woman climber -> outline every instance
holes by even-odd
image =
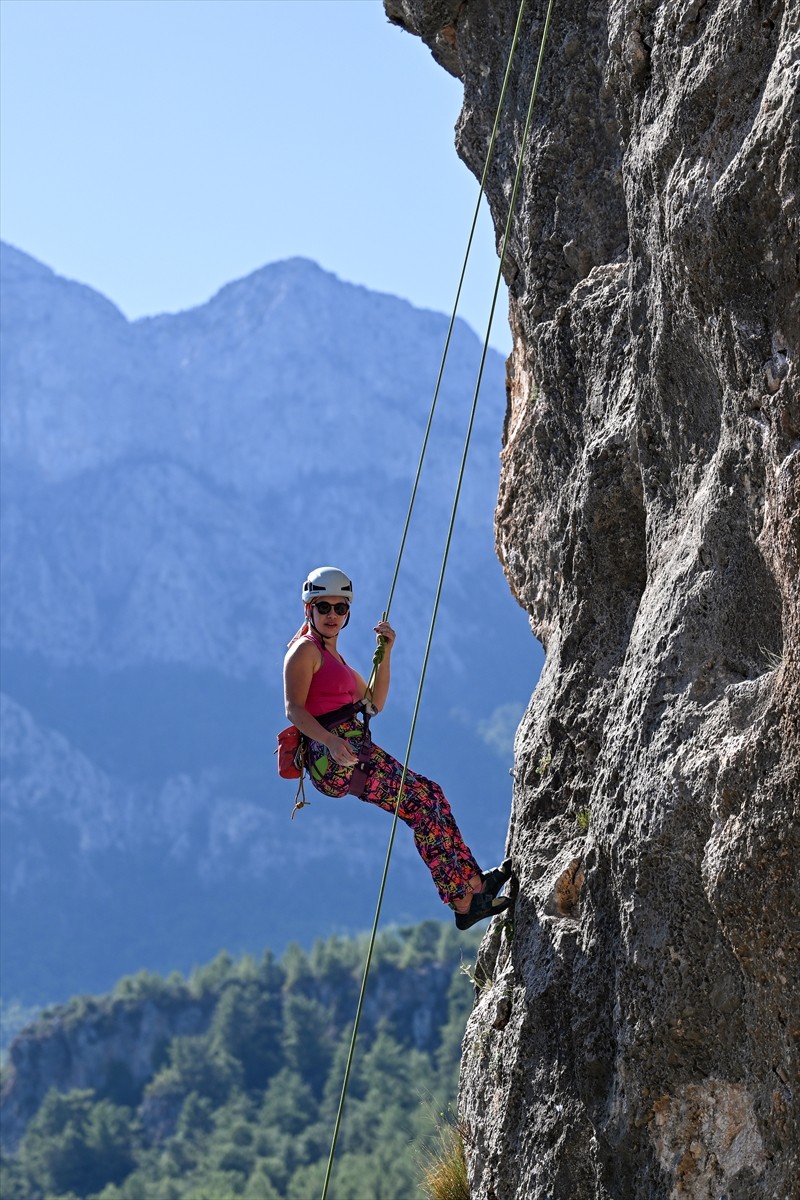
[[[401,783],[402,764],[371,742],[368,729],[369,715],[383,708],[389,690],[391,652],[396,634],[385,620],[374,627],[383,650],[370,693],[365,680],[344,661],[337,647],[338,636],[349,620],[353,591],[351,580],[339,569],[328,566],[313,570],[301,588],[306,620],[289,645],[284,664],[285,705],[288,719],[298,728],[306,743],[306,763],[314,786],[325,795],[339,797],[350,793],[391,813],[395,807]],[[511,899],[498,894],[511,875],[511,860],[483,874],[462,837],[439,784],[407,770],[398,817],[412,828],[418,851],[428,867],[441,899],[455,911],[456,926],[463,930],[508,908]],[[356,713],[366,713],[366,723],[357,719]]]

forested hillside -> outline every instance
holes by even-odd
[[[46,1012],[14,1041],[3,1082],[3,1200],[223,1200],[307,1200],[321,1192],[365,952],[366,938],[320,940],[309,954],[291,945],[278,961],[270,952],[234,961],[224,953],[186,978],[142,974],[124,978],[108,996],[79,998]],[[469,975],[478,940],[430,920],[414,927],[386,932],[378,938],[332,1182],[336,1200],[396,1200],[418,1196],[421,1165],[456,1094],[461,1040],[472,997]]]

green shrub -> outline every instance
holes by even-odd
[[[47,1195],[59,1196],[72,1191],[83,1197],[97,1192],[107,1184],[121,1182],[134,1168],[132,1115],[129,1110],[116,1107],[106,1100],[95,1103],[94,1093],[88,1090],[76,1090],[63,1095],[51,1090],[27,1128],[20,1149],[20,1162],[25,1175]]]

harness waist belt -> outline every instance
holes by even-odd
[[[368,715],[363,701],[358,701],[343,706],[329,713],[317,715],[315,718],[326,730],[331,730],[334,726],[352,718],[359,713],[365,713],[365,727],[368,728]]]
[[[352,773],[348,793],[360,798],[362,795],[372,768],[371,758],[372,750],[372,741],[369,727],[371,712],[364,699],[344,706],[329,713],[317,715],[316,719],[327,731],[344,721],[351,719],[359,713],[363,715],[364,735],[363,743],[358,755],[358,762]]]

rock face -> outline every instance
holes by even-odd
[[[797,4],[755,0],[556,3],[507,265],[513,345],[496,531],[506,575],[547,651],[546,667],[517,735],[514,802],[509,841],[520,879],[513,928],[494,929],[482,949],[485,975],[463,1049],[461,1108],[473,1200],[795,1197],[799,1173],[797,1128],[798,898],[797,803],[800,792],[800,519],[799,290],[800,36]],[[466,97],[456,136],[459,154],[480,174],[516,18],[517,2],[385,0],[390,19],[425,38],[442,64],[463,77]],[[545,10],[538,0],[529,6],[488,192],[496,228],[503,230]]]

